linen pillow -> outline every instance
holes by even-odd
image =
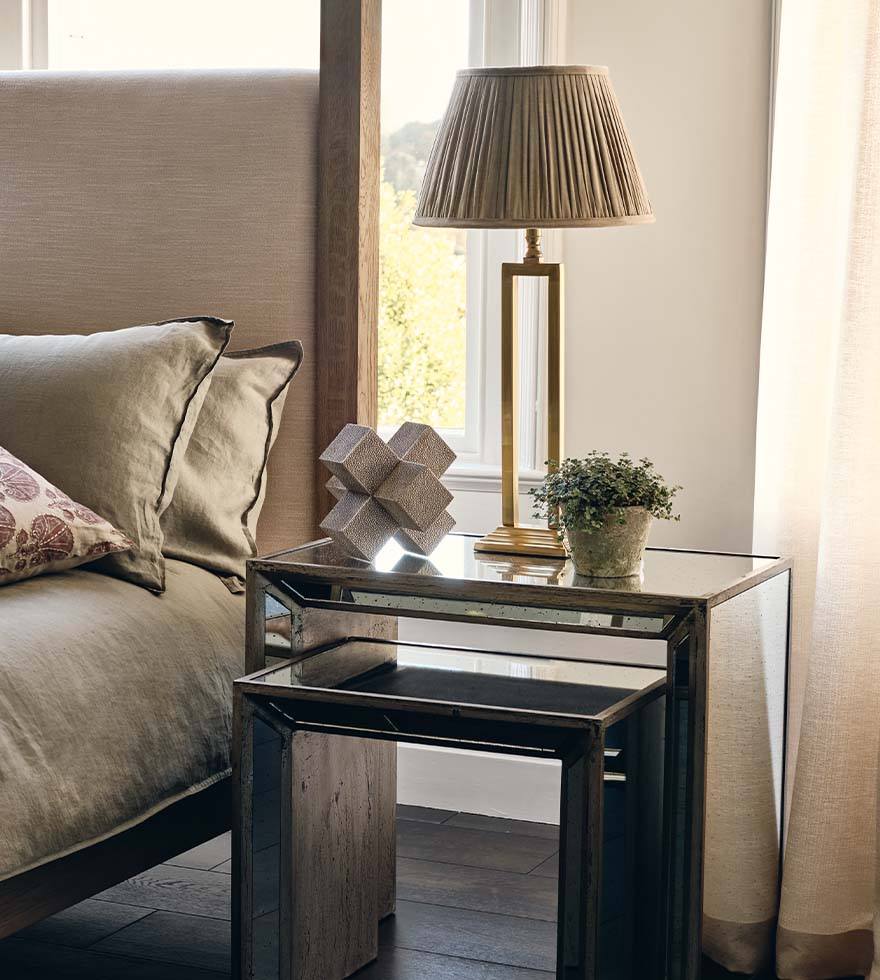
[[[219,360],[188,447],[173,499],[162,519],[166,556],[186,560],[233,579],[226,584],[234,589],[245,572],[245,560],[256,555],[256,528],[265,495],[267,458],[275,439],[288,388],[302,360],[303,348],[297,340],[256,349],[227,353]]]
[[[160,518],[171,499],[189,439],[210,381],[210,373],[228,342],[233,323],[211,317],[193,317],[87,335],[0,335],[0,443],[53,484],[124,532],[134,543],[132,550],[107,557],[95,567],[161,593],[165,586]]]
[[[45,573],[62,571],[92,561],[101,556],[129,550],[134,544],[100,516],[70,498],[0,446],[0,586]]]

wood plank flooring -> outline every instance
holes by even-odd
[[[414,807],[398,807],[398,903],[396,915],[380,925],[380,958],[357,974],[355,980],[553,980],[555,960],[556,877],[558,868],[557,827]],[[0,942],[0,979],[5,980],[216,980],[229,975],[230,923],[230,841],[227,833]],[[704,980],[734,977],[705,961]]]
[[[357,974],[357,980],[552,980],[555,960],[556,878],[557,831],[555,827],[416,807],[398,807],[398,905],[396,914],[380,926],[380,959]],[[0,942],[0,976],[5,980],[206,980],[229,975],[230,846],[228,833]]]

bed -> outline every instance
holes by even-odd
[[[4,815],[0,847],[0,875],[8,879],[125,830],[182,799],[221,782],[229,773],[228,745],[231,731],[230,684],[243,668],[241,639],[244,621],[244,596],[231,594],[216,575],[183,561],[168,561],[166,591],[161,598],[131,583],[86,569],[30,579],[0,591],[0,617],[4,624],[0,670],[0,810]]]
[[[375,422],[376,240],[361,231],[378,217],[378,4],[323,0],[321,74],[294,70],[100,73],[0,72],[0,333],[86,333],[205,312],[236,320],[232,350],[298,338],[306,349],[269,464],[268,490],[257,536],[261,554],[311,539],[326,499],[317,477],[316,452],[347,421]],[[169,560],[167,593],[159,598],[127,582],[81,568],[0,588],[0,938],[223,831],[230,825],[229,744],[232,678],[244,672],[245,602],[208,571]]]

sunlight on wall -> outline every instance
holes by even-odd
[[[256,67],[286,67],[318,68],[319,56],[319,0],[250,0],[246,4],[236,0],[150,0],[149,4],[115,0],[49,0],[49,68],[57,69]]]

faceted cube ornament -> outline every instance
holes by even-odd
[[[404,422],[388,442],[389,448],[404,460],[424,464],[437,477],[443,476],[457,456],[434,429],[427,425],[409,422]]]
[[[348,491],[344,484],[335,476],[329,479],[325,485],[327,489],[336,500],[341,500],[342,498]]]
[[[319,458],[330,471],[347,489],[358,493],[372,495],[400,462],[400,456],[391,450],[376,432],[368,427],[354,424],[347,424]]]
[[[427,530],[423,531],[401,527],[395,534],[395,540],[405,551],[414,552],[421,555],[428,555],[432,553],[440,542],[455,526],[455,521],[445,509]]]
[[[393,567],[392,571],[405,574],[414,575],[421,575],[432,576],[440,574],[436,565],[427,557],[419,555],[403,553]]]
[[[402,460],[376,491],[375,498],[395,519],[401,527],[425,531],[440,517],[452,499],[452,495],[433,473],[423,464]]]
[[[321,528],[336,544],[346,554],[368,561],[373,559],[397,529],[396,521],[375,499],[367,495],[347,492],[345,496],[337,503],[322,523]]]
[[[326,486],[337,502],[320,527],[347,554],[369,561],[375,557],[390,537],[394,536],[404,549],[424,555],[429,554],[456,523],[446,510],[453,497],[439,479],[455,459],[455,453],[430,426],[405,422],[387,444],[369,427],[347,424],[319,458],[333,474]]]

